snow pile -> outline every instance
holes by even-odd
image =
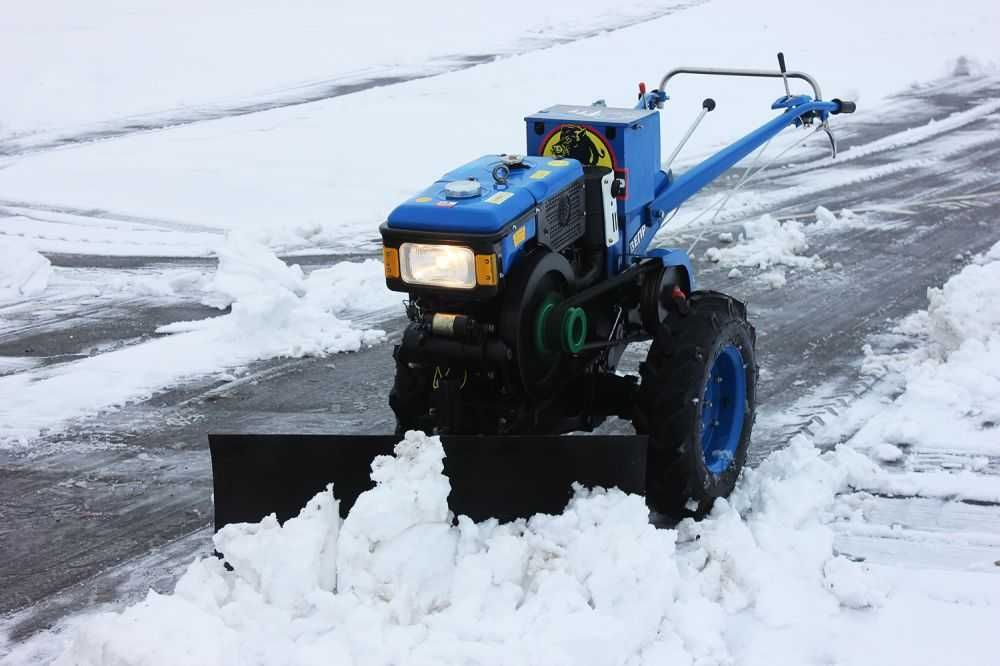
[[[148,397],[170,386],[273,357],[297,357],[355,351],[384,339],[384,332],[371,326],[370,322],[400,307],[401,297],[385,289],[383,265],[378,261],[344,262],[304,275],[298,266],[287,266],[263,246],[234,234],[219,251],[220,264],[204,299],[217,307],[230,306],[230,313],[203,320],[173,323],[159,328],[160,337],[95,356],[0,378],[0,443],[23,445],[44,431],[62,428],[68,421]],[[365,323],[354,323],[359,316],[365,316]],[[198,286],[201,281],[177,283]]]
[[[870,353],[866,361],[868,372],[891,376],[906,389],[888,408],[880,409],[854,438],[857,444],[874,447],[886,442],[904,450],[913,448],[955,450],[986,455],[1000,455],[1000,307],[1000,243],[996,243],[990,251],[947,281],[943,287],[928,289],[929,308],[903,320],[898,331],[919,344],[909,352],[884,355]],[[988,497],[1000,497],[1000,483],[994,483],[992,492],[985,488]],[[964,490],[974,494],[975,486]]]
[[[12,238],[0,237],[0,303],[18,300],[39,294],[44,291],[48,284],[52,269],[49,260],[40,254],[27,244]]]
[[[453,526],[446,502],[450,486],[442,471],[443,450],[438,439],[410,432],[391,456],[377,459],[372,469],[378,487],[361,496],[345,521],[339,518],[335,487],[317,495],[297,517],[280,526],[271,517],[258,524],[231,525],[216,534],[215,545],[233,564],[232,572],[214,557],[194,562],[170,595],[149,594],[143,602],[122,612],[94,616],[81,624],[57,664],[273,663],[418,664],[656,664],[729,663],[745,648],[729,643],[750,625],[762,633],[808,632],[787,648],[807,662],[830,648],[812,647],[809,635],[839,617],[883,604],[885,592],[862,567],[834,554],[832,531],[823,524],[837,492],[856,479],[874,474],[871,461],[849,450],[822,453],[801,439],[746,475],[730,502],[720,501],[711,517],[699,523],[684,521],[676,531],[653,528],[643,499],[618,491],[579,489],[561,516],[540,515],[510,524],[475,523],[461,516]]]
[[[785,268],[811,271],[827,269],[828,265],[819,255],[809,253],[811,237],[871,225],[868,220],[847,209],[841,210],[839,216],[821,205],[814,210],[815,222],[805,224],[794,219],[781,222],[767,214],[743,224],[743,231],[734,240],[733,233],[718,234],[718,240],[727,247],[710,247],[704,254],[704,259],[731,268],[727,275],[732,279],[742,278],[743,274],[739,267],[755,268],[764,271],[757,278],[773,289],[783,287],[787,282]]]
[[[363,329],[338,316],[353,310],[368,312],[398,306],[401,299],[385,288],[383,265],[379,261],[341,262],[329,268],[315,270],[306,277],[299,266],[285,264],[266,247],[247,237],[229,233],[225,244],[218,250],[219,268],[208,286],[204,302],[218,308],[231,308],[230,314],[224,317],[164,325],[157,330],[161,333],[199,331],[212,334],[216,344],[232,343],[255,350],[255,358],[282,356],[294,357],[355,350],[382,341],[384,331]]]
[[[807,227],[807,233],[811,234],[842,231],[848,229],[869,227],[871,223],[862,216],[849,209],[842,209],[838,215],[821,205],[816,207],[814,214],[817,221]]]
[[[711,261],[729,266],[755,267],[765,269],[777,265],[814,270],[825,267],[825,263],[817,256],[804,254],[809,250],[805,227],[802,223],[792,220],[781,222],[766,214],[755,220],[746,222],[736,244],[725,248],[712,247],[706,251],[705,258]]]
[[[772,288],[784,286],[786,279],[782,267],[810,270],[819,270],[826,267],[826,263],[817,255],[808,255],[809,246],[806,226],[795,220],[781,222],[766,214],[755,220],[745,223],[736,243],[723,248],[711,247],[705,252],[704,259],[729,267],[752,267],[769,271],[759,277]]]
[[[947,281],[941,289],[928,289],[929,306],[927,313],[930,339],[944,356],[975,341],[988,345],[994,345],[1000,337],[1000,308],[988,306],[1000,303],[1000,242],[981,258]]]

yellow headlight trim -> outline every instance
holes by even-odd
[[[383,259],[386,278],[400,279],[399,253],[397,248],[383,247]]]
[[[476,254],[476,274],[477,284],[484,286],[496,286],[498,281],[498,272],[496,255],[492,254]]]

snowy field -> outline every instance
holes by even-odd
[[[997,664],[1000,656],[990,637],[1000,618],[1000,9],[991,1],[895,3],[851,0],[806,11],[776,2],[631,0],[615,7],[589,2],[480,4],[418,3],[135,2],[27,3],[5,13],[0,33],[4,103],[0,109],[0,484],[0,560],[21,563],[0,570],[0,615],[0,663],[121,664]],[[784,50],[791,68],[817,75],[825,96],[858,100],[859,113],[833,119],[847,149],[831,162],[820,135],[784,134],[770,148],[768,174],[729,194],[736,175],[684,206],[657,243],[693,247],[704,283],[748,299],[764,348],[764,393],[798,399],[764,404],[748,469],[731,499],[702,521],[655,529],[641,499],[610,489],[582,489],[562,514],[502,525],[449,516],[440,447],[434,439],[411,434],[375,472],[378,485],[341,521],[334,488],[315,497],[296,520],[227,527],[213,538],[235,569],[210,556],[203,420],[216,416],[184,411],[193,403],[281,393],[268,377],[330,385],[330,393],[295,416],[319,420],[348,394],[358,412],[336,417],[348,429],[382,428],[386,379],[365,364],[384,364],[400,326],[400,296],[384,289],[376,229],[393,205],[450,168],[481,154],[522,149],[524,115],[558,102],[631,106],[639,79],[655,86],[665,70],[682,65],[772,68],[774,52]],[[780,82],[676,79],[663,114],[664,156],[709,95],[719,102],[678,161],[681,169],[769,117]],[[88,581],[164,544],[173,549],[168,584],[111,599],[88,593]],[[90,561],[85,526],[124,524],[166,496],[174,512],[150,510],[153,536],[96,530]],[[79,559],[49,560],[48,535],[23,536],[10,526],[37,522],[55,542],[82,541]],[[24,618],[74,587],[82,599],[23,635]],[[840,298],[886,299],[858,321],[837,322]],[[797,318],[789,304],[811,289],[829,301]],[[157,434],[157,449],[133,446],[130,430]],[[885,270],[898,270],[900,283],[871,288]],[[824,346],[840,336],[850,347],[824,356]],[[92,467],[108,462],[108,479],[97,485]],[[180,442],[176,424],[199,437],[195,445]],[[802,329],[816,329],[815,339],[792,339]]]

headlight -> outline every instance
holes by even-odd
[[[406,283],[451,288],[470,289],[476,287],[475,257],[471,249],[459,246],[412,243],[403,243],[400,247],[400,263],[402,278]]]

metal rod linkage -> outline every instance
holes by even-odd
[[[715,100],[708,98],[703,101],[701,111],[675,148],[663,166],[663,171],[669,171],[671,165],[686,143],[690,138],[706,114],[714,109],[716,105]]]

